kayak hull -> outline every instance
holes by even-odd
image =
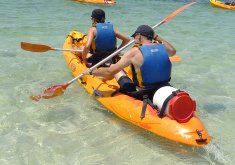
[[[103,105],[110,111],[117,115],[119,117],[125,120],[149,131],[153,133],[171,140],[193,146],[202,146],[207,145],[210,141],[210,137],[206,129],[201,121],[198,117],[195,111],[191,119],[184,123],[180,123],[166,116],[162,118],[158,117],[157,111],[148,105],[146,111],[145,116],[142,120],[140,117],[142,109],[143,102],[126,95],[118,93],[113,96],[111,96],[119,86],[114,79],[108,80],[104,82],[100,79],[92,75],[85,75],[77,81],[91,94]],[[64,57],[66,62],[74,77],[78,76],[87,68],[77,55],[76,55],[71,52],[64,52]],[[67,37],[64,43],[64,49],[73,49],[73,44],[71,37]],[[74,31],[69,34],[76,34]],[[127,72],[129,73],[129,68],[127,68]]]
[[[211,5],[215,7],[226,9],[235,10],[235,6],[230,5],[226,5],[226,4],[220,1],[216,0],[210,0]]]
[[[106,4],[113,5],[117,4],[117,2],[112,0],[113,1],[101,0],[74,0],[72,1],[81,2],[87,3],[98,4]]]

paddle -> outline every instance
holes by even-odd
[[[171,62],[178,62],[182,61],[182,58],[180,56],[176,55],[169,57]]]
[[[58,51],[66,51],[77,52],[81,52],[84,50],[65,49],[57,48],[53,48],[47,45],[38,44],[34,44],[25,42],[21,42],[21,48],[27,51],[34,52],[46,52],[51,50]]]
[[[46,52],[50,50],[61,51],[79,52],[81,52],[84,50],[72,49],[65,49],[57,48],[53,48],[47,45],[37,44],[29,43],[25,42],[21,42],[21,48],[27,51],[34,52]],[[182,60],[180,56],[175,55],[175,56],[170,57],[171,62],[180,62]]]
[[[67,82],[63,84],[54,85],[49,87],[41,92],[41,94],[35,96],[31,96],[32,99],[36,101],[38,101],[42,98],[47,99],[62,95],[68,86],[80,78],[85,74],[81,73],[80,75]],[[153,29],[163,24],[164,23],[168,22],[170,20],[178,14],[187,8],[196,3],[197,2],[192,2],[178,9],[172,13],[167,17],[161,21],[161,22],[157,24],[152,27]],[[116,55],[121,51],[123,50],[133,43],[134,43],[134,40],[132,40],[126,45],[116,51],[98,63],[89,69],[92,70],[96,68],[104,63]],[[48,47],[50,48],[49,50],[52,48]]]

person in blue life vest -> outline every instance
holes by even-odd
[[[169,84],[171,77],[171,68],[172,66],[169,57],[175,55],[176,51],[174,47],[169,43],[162,38],[157,35],[150,26],[146,25],[140,25],[137,29],[133,35],[135,44],[137,44],[140,46],[135,46],[127,51],[119,61],[109,67],[103,67],[96,69],[92,70],[88,69],[83,72],[85,74],[91,74],[97,76],[102,76],[104,77],[114,75],[120,87],[120,92],[136,98],[142,100],[143,96],[147,94],[151,101],[155,91],[161,87],[171,85]],[[131,65],[132,71],[132,80],[121,70],[130,65]]]
[[[228,2],[224,3],[227,5],[235,6],[235,1],[230,1]]]
[[[97,63],[111,54],[116,50],[117,50],[117,38],[123,41],[121,43],[118,48],[120,48],[125,45],[130,41],[129,37],[125,35],[116,29],[114,29],[113,24],[105,22],[105,12],[101,9],[94,9],[91,14],[92,26],[89,30],[88,33],[88,39],[86,44],[83,50],[82,57],[83,61],[89,66],[95,65]],[[109,64],[117,62],[117,56],[110,61],[109,60]]]

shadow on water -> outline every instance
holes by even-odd
[[[41,120],[43,120],[45,122],[50,122],[57,123],[67,120],[69,120],[69,118],[72,118],[70,117],[75,115],[75,112],[71,109],[61,109],[59,110],[55,111],[57,112],[52,111],[48,111],[45,116],[42,116]]]
[[[17,55],[17,52],[10,51],[6,50],[0,50],[0,56],[9,58],[14,57],[18,56]]]
[[[209,113],[218,113],[223,111],[226,110],[226,106],[224,104],[214,103],[208,103],[204,104],[203,108],[205,108],[203,109]]]

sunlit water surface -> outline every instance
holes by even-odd
[[[49,51],[44,53],[35,53],[23,51],[20,47],[20,41],[45,44],[54,47],[61,48],[66,37],[70,31],[77,30],[86,33],[91,23],[90,16],[91,11],[96,8],[103,8],[106,12],[107,21],[111,22],[121,31],[130,36],[139,24],[155,25],[172,12],[191,1],[164,0],[160,1],[154,0],[131,0],[125,1],[117,0],[118,4],[113,6],[103,5],[96,5],[59,0],[30,1],[22,0],[0,1],[0,39],[0,83],[0,165],[27,164],[54,164],[58,165],[67,164],[106,164],[126,164],[131,165],[154,164],[201,165],[216,164],[235,164],[235,132],[233,128],[235,124],[235,75],[234,71],[235,51],[235,11],[214,8],[205,0],[199,0],[197,4],[191,7],[157,29],[156,32],[175,46],[178,54],[183,58],[182,62],[173,64],[172,79],[172,86],[187,91],[197,102],[197,110],[200,117],[213,139],[207,147],[198,148],[182,145],[150,133],[119,118],[103,107],[77,83],[69,86],[64,95],[53,99],[36,102],[29,99],[30,95],[38,93],[45,87],[66,82],[73,78],[63,59],[62,52]]]

